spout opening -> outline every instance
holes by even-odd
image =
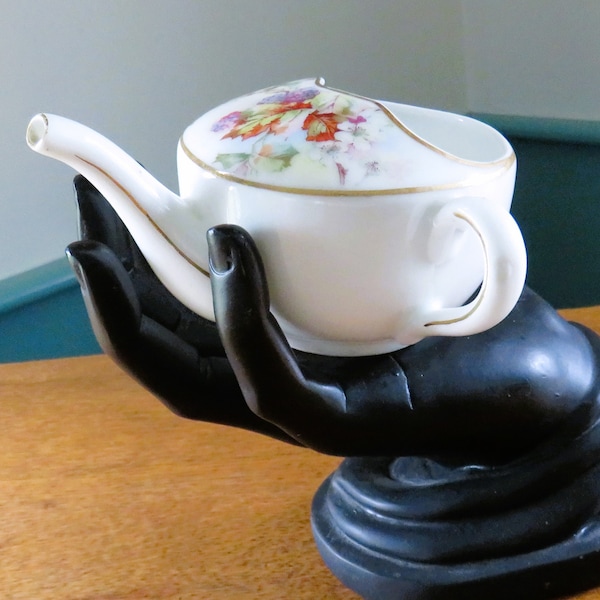
[[[31,119],[26,132],[26,138],[27,144],[34,149],[44,138],[48,130],[48,117],[44,114],[40,113]]]

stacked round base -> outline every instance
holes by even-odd
[[[327,566],[345,585],[368,600],[454,600],[480,598],[485,600],[546,599],[574,593],[600,585],[600,427],[596,424],[574,440],[567,435],[553,440],[526,457],[502,466],[450,465],[428,458],[349,458],[321,486],[314,499],[312,517],[313,530],[318,548]]]

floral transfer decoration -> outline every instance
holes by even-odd
[[[230,101],[206,113],[187,129],[181,141],[181,149],[194,162],[213,175],[260,187],[301,193],[310,191],[348,194],[408,192],[462,186],[473,183],[473,177],[490,179],[507,166],[500,164],[484,173],[481,168],[495,163],[474,163],[453,157],[417,135],[405,122],[417,123],[421,133],[429,133],[437,127],[435,118],[431,119],[428,110],[394,104],[394,113],[387,104],[326,87],[322,80],[304,79],[252,93]]]
[[[263,175],[296,170],[312,178],[317,174],[322,181],[341,187],[358,184],[367,178],[375,177],[392,166],[390,161],[382,161],[376,150],[376,145],[385,143],[390,131],[397,132],[397,127],[377,104],[369,100],[326,88],[313,80],[302,80],[261,91],[258,98],[253,94],[253,104],[247,108],[228,112],[211,125],[211,132],[219,134],[220,140],[238,142],[235,150],[217,152],[211,166],[242,178],[259,178]]]

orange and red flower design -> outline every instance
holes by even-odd
[[[291,166],[295,156],[303,153],[319,164],[330,164],[341,185],[345,184],[351,161],[358,159],[366,165],[366,159],[362,161],[362,154],[370,148],[372,133],[365,128],[370,113],[378,112],[377,107],[363,99],[354,99],[343,93],[321,87],[307,79],[266,91],[264,96],[248,109],[229,112],[212,125],[211,132],[220,133],[220,140],[235,140],[249,143],[239,145],[234,152],[219,153],[214,162],[231,172],[243,175],[259,171],[283,171]],[[365,176],[374,173],[372,166],[363,169]]]

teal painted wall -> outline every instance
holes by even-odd
[[[528,254],[528,284],[556,307],[561,308],[600,304],[600,145],[526,139],[509,136],[518,158],[517,180],[512,212],[519,224],[526,242]]]
[[[513,145],[518,158],[518,173],[512,211],[522,230],[528,250],[528,284],[557,308],[600,304],[600,124],[580,122],[476,115],[504,133]],[[28,272],[0,282],[0,362],[18,361],[99,353],[100,349],[91,330],[77,283],[65,259],[53,262]]]
[[[600,164],[600,122],[592,121],[534,118],[481,114],[472,115],[492,125],[504,134],[514,147],[517,157],[517,179],[512,211],[523,233],[528,250],[528,285],[558,308],[562,308],[600,304]]]
[[[33,270],[0,282],[0,359],[1,363],[81,355],[101,353],[89,323],[78,284],[70,269],[66,259],[53,262]]]

